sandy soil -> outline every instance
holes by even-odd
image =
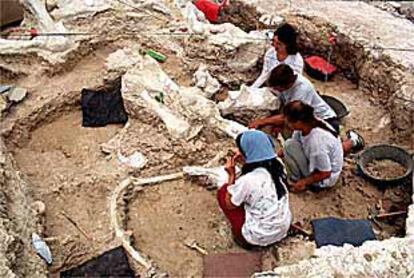
[[[405,167],[398,163],[394,161],[385,159],[386,160],[375,160],[368,164],[367,163],[366,169],[367,171],[370,175],[380,179],[392,179],[403,176],[406,172],[407,170]]]
[[[203,164],[209,161],[221,150],[226,151],[233,148],[233,142],[209,129],[204,130],[200,136],[189,142],[172,139],[159,120],[144,115],[140,118],[130,119],[130,127],[120,139],[122,152],[125,156],[136,150],[142,152],[149,160],[147,167],[137,172],[121,167],[114,156],[102,154],[98,144],[107,142],[122,129],[118,125],[98,129],[82,128],[80,111],[72,106],[62,110],[42,114],[38,111],[48,111],[45,107],[61,104],[64,98],[73,105],[77,104],[80,90],[85,87],[92,88],[102,83],[105,59],[109,53],[132,43],[139,43],[145,48],[154,48],[167,55],[168,59],[161,67],[181,85],[190,85],[192,72],[198,67],[198,62],[203,61],[214,67],[211,72],[224,74],[232,80],[227,86],[238,86],[241,79],[249,83],[258,72],[243,75],[227,72],[223,60],[213,51],[207,57],[202,50],[206,46],[196,40],[181,40],[181,46],[186,45],[187,62],[192,61],[192,66],[184,63],[169,46],[148,39],[134,38],[128,40],[117,40],[108,40],[87,56],[73,57],[70,70],[57,73],[53,76],[39,75],[35,69],[31,75],[16,81],[19,85],[28,88],[30,93],[27,99],[11,111],[0,127],[8,145],[14,154],[19,167],[30,183],[34,198],[43,201],[46,205],[44,236],[51,238],[49,242],[55,261],[50,269],[52,276],[57,276],[59,271],[72,267],[116,245],[109,227],[108,197],[119,181],[128,175],[149,176],[175,172],[182,166]],[[228,225],[217,205],[214,191],[208,191],[194,182],[177,181],[146,188],[129,202],[127,228],[132,230],[137,248],[150,256],[162,269],[174,276],[199,276],[202,271],[202,258],[197,252],[184,246],[183,241],[193,238],[210,253],[246,252],[234,245]],[[341,180],[336,187],[319,193],[307,192],[289,195],[295,222],[310,230],[310,220],[319,217],[332,216],[355,219],[360,218],[366,219],[369,215],[384,211],[396,211],[404,208],[410,200],[407,187],[401,186],[382,191],[358,176],[355,171],[355,163],[347,158]],[[350,107],[351,113],[344,121],[345,129],[354,128],[361,132],[368,144],[394,142],[397,136],[389,129],[389,117],[382,108],[372,105],[371,100],[352,84],[339,76],[327,84],[313,80],[320,92],[341,98]],[[272,248],[262,250],[264,270],[272,268],[276,265],[288,264],[312,255],[314,246],[313,242],[300,236],[290,236]],[[402,234],[405,219],[399,218],[373,224],[379,239]],[[117,32],[117,25],[124,21],[110,13],[96,15],[93,28],[98,29],[113,19],[110,36]],[[71,23],[88,31],[89,25],[87,18]],[[62,213],[74,220],[87,235],[83,235]],[[139,18],[128,23],[126,27],[138,28]],[[403,147],[414,149],[412,142],[400,142]]]
[[[242,250],[233,243],[230,230],[216,202],[215,191],[208,191],[194,183],[183,181],[165,183],[146,189],[137,196],[129,205],[129,214],[128,229],[134,231],[135,246],[148,255],[173,277],[200,277],[202,269],[202,255],[184,245],[185,240],[194,240],[209,253],[238,252]]]
[[[219,15],[218,23],[231,23],[238,27],[247,33],[254,30],[258,30],[266,28],[271,28],[270,26],[266,26],[258,20],[261,16],[256,10],[253,6],[243,3],[239,1],[231,1],[231,5],[228,6],[223,9],[220,16]]]
[[[45,227],[44,236],[58,238],[50,244],[54,258],[52,271],[71,266],[101,252],[109,247],[108,243],[111,239],[107,206],[107,198],[117,183],[118,178],[121,172],[116,160],[108,161],[100,150],[99,144],[109,140],[122,127],[111,125],[104,128],[82,128],[81,123],[81,111],[74,111],[66,114],[49,124],[40,127],[31,134],[31,140],[23,148],[15,150],[15,158],[20,168],[30,181],[35,199],[40,200],[46,204]],[[69,215],[90,238],[86,237],[68,221],[63,214]]]
[[[120,179],[129,173],[146,176],[175,172],[180,166],[205,164],[214,157],[218,150],[233,149],[233,144],[230,139],[219,136],[210,130],[204,130],[200,137],[190,142],[171,139],[159,121],[151,118],[130,119],[130,127],[121,138],[121,152],[126,155],[138,150],[149,158],[148,167],[137,173],[121,168],[114,157],[104,155],[99,148],[99,143],[108,142],[121,128],[112,125],[101,129],[86,129],[81,127],[81,113],[76,110],[72,112],[61,112],[62,116],[48,124],[43,124],[31,133],[30,140],[17,140],[22,147],[14,149],[17,163],[31,182],[35,198],[44,201],[47,207],[44,236],[58,238],[50,243],[56,259],[51,268],[52,273],[73,266],[98,254],[114,245],[110,232],[107,210],[107,197]],[[199,254],[183,245],[185,239],[192,238],[210,252],[245,252],[233,244],[228,226],[217,206],[214,192],[210,192],[194,183],[186,182],[164,184],[146,189],[130,201],[127,228],[133,231],[137,248],[150,255],[161,268],[175,276],[198,276],[202,270],[202,260]],[[334,188],[320,193],[306,192],[298,194],[290,194],[291,206],[296,222],[310,231],[310,220],[318,217],[333,216],[344,218],[364,219],[377,211],[394,211],[406,207],[404,188],[400,188],[398,193],[393,189],[383,192],[355,174],[355,166],[352,160],[347,160],[341,182]],[[316,83],[321,92],[339,97],[350,107],[351,113],[344,122],[346,128],[353,127],[362,133],[368,143],[392,142],[392,133],[387,129],[385,112],[371,105],[369,100],[349,82],[338,77],[332,82],[325,84]],[[277,265],[289,264],[312,255],[314,246],[313,242],[298,236],[291,236],[270,249],[262,250],[264,269],[270,269]],[[374,229],[380,239],[403,234],[404,217],[375,224]],[[60,213],[65,212],[94,240],[90,241]],[[70,88],[70,76],[55,76],[54,81]],[[190,75],[186,72],[178,72],[176,80],[190,84]],[[173,71],[178,59],[170,59],[163,66],[166,71]],[[25,104],[19,108],[28,111],[29,105]],[[84,63],[81,68],[90,69],[91,65]],[[384,126],[371,125],[382,121]],[[82,79],[72,85],[82,84]],[[85,59],[91,63],[94,59]],[[93,216],[97,221],[90,221]]]

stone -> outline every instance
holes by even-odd
[[[7,100],[2,96],[0,96],[0,115],[3,115],[4,112],[7,111],[8,107]]]
[[[12,89],[7,93],[7,97],[9,101],[17,103],[22,101],[27,95],[27,89],[19,87],[16,87]]]

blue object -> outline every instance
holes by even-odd
[[[367,220],[348,220],[340,219],[332,217],[327,217],[329,218],[324,218],[312,220],[311,223],[313,228],[314,238],[318,249],[319,248],[327,245],[342,246],[346,243],[350,244],[356,247],[361,246],[363,242],[370,240],[377,240],[371,226],[371,223]]]
[[[11,89],[13,87],[9,85],[0,85],[0,94],[4,93]]]
[[[267,134],[261,131],[255,130],[249,130],[241,133],[240,147],[242,148],[245,158],[246,163],[258,162],[271,159],[276,158],[276,156],[273,143],[270,138]]]

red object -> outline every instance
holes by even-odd
[[[310,56],[305,59],[305,63],[313,70],[315,70],[323,74],[327,74],[328,75],[332,74],[337,71],[336,67],[329,63],[323,58],[318,56]]]
[[[243,206],[241,206],[231,210],[226,207],[225,198],[227,190],[228,184],[224,184],[217,192],[217,197],[219,205],[225,215],[229,221],[231,226],[232,234],[233,232],[234,237],[242,243],[249,245],[245,239],[242,235],[242,227],[245,221],[245,211]]]
[[[203,12],[207,19],[208,20],[212,23],[216,23],[218,19],[219,14],[221,7],[222,6],[209,0],[197,0],[195,3],[195,5],[199,11]]]
[[[335,45],[336,43],[336,37],[337,37],[336,33],[332,32],[334,33],[331,33],[328,37],[328,41],[331,45]]]
[[[32,39],[38,36],[38,30],[35,28],[31,28],[29,31],[31,36],[31,40]]]

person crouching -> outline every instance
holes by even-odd
[[[254,246],[268,246],[286,237],[288,231],[291,223],[292,215],[289,206],[286,171],[282,162],[278,160],[274,150],[272,141],[264,132],[256,130],[250,130],[242,133],[236,138],[236,142],[239,152],[234,156],[228,159],[225,168],[229,175],[228,182],[219,189],[217,193],[218,202],[220,207],[230,222],[235,241],[241,246],[248,249]],[[240,178],[236,178],[235,165],[237,160],[243,164]]]
[[[282,110],[288,126],[294,130],[292,138],[286,141],[283,150],[279,155],[283,157],[291,176],[292,183],[290,185],[292,191],[301,191],[307,188],[318,190],[325,188],[334,186],[338,180],[342,170],[344,154],[340,138],[335,130],[328,124],[315,116],[313,107],[300,101],[294,101],[287,104]]]

